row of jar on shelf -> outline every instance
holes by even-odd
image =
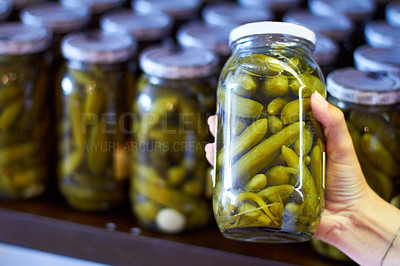
[[[135,11],[129,9],[112,11],[101,18],[99,14],[103,14],[113,6],[108,5],[108,9],[103,9],[95,8],[98,2],[72,1],[61,1],[64,5],[50,2],[31,6],[22,10],[20,14],[21,20],[28,25],[44,26],[54,30],[56,41],[67,33],[83,29],[88,26],[91,12],[98,14],[92,18],[91,27],[96,27],[100,24],[102,29],[107,32],[128,34],[139,41],[139,52],[150,43],[172,43],[178,28],[181,28],[175,37],[182,46],[209,49],[220,56],[222,63],[231,53],[228,43],[229,33],[235,26],[249,22],[273,19],[275,15],[267,9],[256,9],[244,0],[241,7],[234,3],[227,3],[209,4],[203,9],[202,16],[203,22],[193,20],[198,19],[199,1],[188,1],[187,5],[179,8],[177,4],[163,10],[159,1],[149,1],[148,6],[153,7],[148,10],[143,9],[144,4],[138,4],[145,0],[136,2]],[[371,1],[365,1],[344,5],[342,9],[324,6],[322,1],[309,1],[309,10],[291,10],[293,4],[281,7],[280,12],[289,11],[282,16],[284,21],[306,26],[314,31],[319,35],[314,56],[325,74],[336,67],[349,66],[353,63],[352,54],[355,48],[363,43],[364,22],[370,20],[375,10]],[[374,66],[385,64],[398,69],[399,63],[395,56],[398,52],[396,48],[400,46],[399,29],[399,2],[392,2],[386,6],[386,17],[388,22],[380,21],[373,21],[368,23],[365,28],[365,36],[368,44],[375,48],[366,47],[360,48],[356,55],[362,65],[369,66],[367,70],[375,71]],[[113,1],[115,6],[119,6],[124,1]],[[74,5],[83,5],[77,10]]]

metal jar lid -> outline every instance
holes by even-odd
[[[231,54],[231,50],[229,46],[229,35],[233,27],[210,27],[200,23],[191,23],[185,25],[179,29],[178,36],[177,35],[178,41],[181,46],[189,48],[189,47],[203,49],[208,49],[221,56],[228,56]]]
[[[315,50],[313,56],[317,63],[321,66],[327,66],[334,63],[339,52],[339,47],[335,42],[328,38],[320,35],[317,35]]]
[[[60,0],[60,3],[63,5],[74,8],[80,8],[84,7],[89,9],[92,13],[93,14],[101,14],[106,12],[110,10],[111,9],[119,7],[123,5],[125,1],[126,0]]]
[[[125,35],[106,33],[99,31],[88,31],[86,32],[70,34],[63,38],[61,46],[62,53],[65,58],[72,61],[76,61],[86,63],[108,64],[124,62],[131,58],[135,51],[137,44],[129,35]]]
[[[400,102],[400,79],[398,76],[386,73],[368,72],[364,72],[350,67],[335,70],[328,75],[327,80],[327,92],[335,98],[347,102],[366,105],[388,105],[395,104]]]
[[[27,7],[28,8],[23,9],[20,15],[21,19],[24,24],[47,27],[52,29],[54,33],[58,34],[62,34],[73,31],[78,30],[84,27],[88,22],[91,16],[90,11],[86,8],[73,8],[65,6],[55,3],[47,2],[49,3],[43,3]]]
[[[362,71],[378,71],[387,72],[395,74],[400,75],[400,48],[376,48],[366,45],[364,45],[357,48],[354,53],[354,61],[356,68]]]
[[[6,23],[0,24],[0,54],[17,55],[29,54],[41,52],[47,49],[51,42],[52,38],[52,34],[51,30],[42,27],[27,25],[17,22],[13,22],[11,23]]]
[[[277,11],[286,11],[300,5],[300,3],[303,1],[299,0],[238,0],[238,3],[242,6],[246,7],[261,8],[266,8],[270,10]]]
[[[46,0],[9,0],[11,4],[11,5],[14,9],[19,10],[27,6],[43,2]]]
[[[290,23],[282,22],[255,22],[243,25],[236,28],[230,33],[229,41],[230,45],[234,42],[242,38],[254,35],[277,34],[286,35],[304,39],[310,42],[315,46],[316,40],[316,36],[314,32],[302,26]]]
[[[245,7],[242,7],[234,3],[221,3],[219,4],[212,4],[205,7],[202,13],[202,16],[205,23],[210,26],[217,26],[221,27],[232,26],[238,26],[247,23],[259,21],[266,21],[272,19],[272,13],[265,9]]]
[[[381,48],[400,47],[400,26],[393,26],[384,21],[373,21],[368,23],[365,27],[364,34],[365,32],[365,38],[368,44],[374,47]]]
[[[308,4],[310,9],[312,13],[319,15],[333,15],[339,13],[344,14],[352,20],[357,22],[362,21],[371,17],[375,11],[376,6],[374,0],[356,0],[358,1],[352,0],[309,0]]]
[[[110,13],[103,16],[100,22],[101,27],[103,31],[113,33],[117,33],[128,34],[140,41],[150,41],[159,40],[168,35],[173,23],[171,19],[167,14],[161,12],[147,13],[149,14],[139,13],[135,13],[134,11],[125,9],[127,10],[121,10]]]
[[[190,19],[194,13],[200,9],[201,4],[200,0],[134,0],[132,2],[132,6],[137,12],[146,13],[152,13],[156,11],[163,12],[167,14],[175,20],[179,20]]]
[[[216,56],[209,50],[189,49],[172,49],[165,47],[150,47],[143,52],[140,57],[140,66],[143,71],[144,72],[149,75],[169,79],[189,79],[206,77],[215,74],[217,70],[218,60]]]
[[[394,26],[400,26],[400,1],[393,1],[387,5],[385,11],[386,19],[388,23]]]
[[[350,19],[345,16],[340,14],[330,15],[316,15],[307,10],[301,10],[297,10],[291,11],[284,15],[283,21],[295,24],[301,25],[310,29],[317,34],[323,35],[332,39],[339,42],[344,40],[352,34],[353,28],[353,24]]]

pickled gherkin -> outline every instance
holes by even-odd
[[[138,92],[137,97],[133,103],[133,112],[138,115],[137,128],[133,135],[137,145],[133,152],[133,160],[134,169],[131,176],[131,186],[130,193],[132,209],[140,223],[149,229],[173,234],[197,228],[206,224],[209,220],[211,212],[210,205],[206,197],[209,193],[207,184],[211,183],[208,166],[204,156],[204,147],[210,138],[207,129],[207,116],[211,111],[207,99],[215,97],[216,78],[215,73],[217,63],[214,56],[209,51],[195,50],[190,49],[179,51],[163,48],[152,47],[146,50],[142,56],[140,63],[144,72],[138,81]],[[267,132],[268,120],[264,119],[243,131],[237,130],[238,138],[242,136],[252,136],[251,141],[244,138],[246,146],[237,146],[235,152],[239,156],[258,143]],[[247,127],[245,119],[238,119],[235,123]],[[262,180],[254,181],[253,187],[262,187]],[[160,72],[150,66],[157,63]],[[249,110],[248,114],[258,112],[259,106],[256,111]],[[251,90],[251,83],[245,88]],[[246,99],[238,94],[240,100]],[[213,106],[215,112],[215,100]],[[183,62],[182,58],[188,61]]]
[[[47,51],[51,40],[51,33],[43,27],[25,26],[19,23],[3,23],[0,27],[0,73],[1,80],[0,85],[0,200],[17,200],[26,199],[40,195],[45,191],[50,174],[51,148],[56,143],[52,132],[52,115],[55,111],[52,104],[48,73],[50,62]]]
[[[132,54],[133,41],[127,36],[123,44],[115,44],[114,48],[105,45],[115,43],[114,36],[104,35],[98,32],[69,35],[64,41],[62,49],[64,57],[68,59],[63,69],[63,75],[60,81],[61,89],[59,102],[61,107],[58,113],[58,135],[59,143],[58,186],[65,199],[73,208],[86,211],[97,211],[106,210],[127,200],[128,180],[131,168],[130,160],[131,144],[129,136],[131,129],[129,122],[124,119],[129,110],[127,95],[131,95],[135,85],[130,82],[129,76],[135,73],[129,71],[129,64],[126,62]],[[82,52],[86,52],[86,49],[97,54],[96,62],[91,58],[86,58],[84,53],[78,59],[68,51],[70,47]],[[121,63],[118,53],[125,50],[124,59]],[[105,58],[104,54],[111,56],[115,53],[116,59]],[[96,45],[104,48],[99,50]],[[120,50],[114,51],[119,46]]]
[[[312,114],[310,100],[312,93],[316,91],[326,97],[322,74],[311,56],[313,47],[312,41],[304,37],[299,39],[268,33],[269,23],[260,23],[266,34],[255,32],[255,36],[239,29],[237,33],[246,39],[239,38],[231,43],[234,54],[221,75],[218,87],[216,158],[216,181],[213,198],[214,214],[219,227],[224,236],[232,239],[259,242],[288,242],[309,240],[313,235],[318,225],[323,204],[323,161],[324,143],[321,134],[322,127]],[[295,67],[291,58],[301,58],[302,67]],[[250,33],[252,24],[243,25]],[[236,36],[235,29],[231,36]]]

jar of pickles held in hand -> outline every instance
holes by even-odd
[[[43,27],[29,26],[18,23],[5,23],[0,26],[0,151],[0,200],[10,200],[30,198],[42,194],[45,189],[50,151],[54,138],[52,138],[50,125],[52,112],[54,112],[47,103],[50,101],[48,87],[48,62],[47,51],[53,34]]]
[[[214,54],[207,50],[188,49],[184,50],[174,50],[166,48],[153,47],[146,50],[141,56],[140,65],[144,73],[138,83],[138,98],[133,104],[134,112],[138,114],[138,126],[135,130],[135,140],[138,144],[133,150],[133,170],[130,195],[132,203],[132,208],[136,216],[143,225],[151,229],[167,233],[177,233],[205,225],[209,221],[211,208],[205,198],[206,174],[207,164],[204,157],[204,147],[206,142],[207,132],[206,114],[211,106],[215,106],[216,71],[218,62]]]
[[[67,35],[62,42],[62,53],[67,60],[61,82],[61,103],[59,113],[59,153],[61,162],[59,164],[59,189],[70,205],[76,209],[85,210],[104,210],[123,201],[126,197],[127,181],[130,174],[129,149],[127,143],[130,130],[129,125],[129,106],[134,85],[130,81],[129,65],[128,60],[133,56],[136,44],[131,37],[125,35],[107,34],[95,31]]]
[[[216,156],[216,177],[213,200],[214,212],[218,226],[225,237],[238,240],[261,242],[285,242],[310,240],[318,225],[323,206],[324,138],[321,126],[313,115],[310,104],[310,98],[314,90],[326,97],[322,73],[312,56],[315,45],[315,34],[306,28],[289,23],[271,22],[260,22],[243,25],[233,30],[230,36],[230,45],[234,53],[225,66],[220,78],[218,89]]]

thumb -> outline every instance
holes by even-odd
[[[348,131],[343,112],[336,107],[330,104],[316,91],[311,97],[311,105],[314,116],[323,126],[326,139],[326,152],[330,159],[336,162],[344,164],[352,163],[356,157],[351,137]]]

